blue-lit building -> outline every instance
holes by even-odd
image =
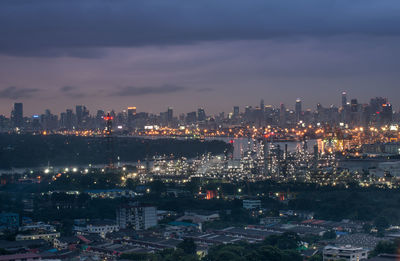
[[[19,227],[19,214],[15,213],[0,213],[0,230],[7,229],[15,229]]]

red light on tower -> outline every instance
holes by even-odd
[[[234,140],[232,139],[228,142],[231,144],[235,143],[234,142]]]

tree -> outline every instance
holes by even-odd
[[[336,237],[336,232],[333,230],[328,230],[330,231],[326,231],[323,235],[323,238],[326,239],[335,239]]]
[[[189,255],[191,254],[195,254],[196,252],[196,245],[192,238],[185,238],[184,240],[177,245],[177,249],[178,248],[182,249],[184,253]]]
[[[319,253],[317,254],[316,254],[312,256],[307,260],[309,261],[323,261],[323,256]]]
[[[380,241],[376,246],[372,252],[371,254],[372,256],[376,256],[379,254],[385,253],[388,254],[395,254],[397,251],[397,244],[396,242],[386,241]]]
[[[264,240],[264,244],[269,245],[271,245],[279,248],[280,249],[296,249],[300,244],[301,240],[299,236],[295,233],[291,232],[286,232],[281,235],[272,235],[268,237]]]
[[[382,216],[381,216],[376,219],[375,218],[374,224],[378,231],[378,232],[383,233],[384,230],[389,227],[389,223],[386,217]]]

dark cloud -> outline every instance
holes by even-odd
[[[85,93],[81,92],[79,88],[74,86],[64,86],[60,88],[60,90],[63,94],[64,95],[70,98],[82,98],[88,96]]]
[[[32,88],[18,88],[14,86],[10,86],[2,90],[0,90],[0,98],[5,99],[11,99],[13,100],[23,98],[30,98],[34,96],[34,94],[38,92],[39,90],[40,89]]]
[[[198,92],[209,92],[215,90],[213,88],[205,87],[206,88],[202,88],[195,90]]]
[[[174,93],[184,91],[188,89],[186,88],[181,86],[171,85],[164,85],[162,86],[155,86],[139,87],[135,87],[131,86],[123,87],[112,93],[113,96],[139,96],[155,94],[163,94]]]
[[[61,92],[70,92],[76,90],[77,88],[73,86],[64,86],[60,88]]]
[[[239,0],[167,0],[138,1],[122,0],[117,1],[101,0],[58,0],[26,1],[2,0],[0,12],[0,34],[5,36],[0,42],[0,53],[22,56],[70,56],[88,58],[102,57],[102,52],[97,48],[110,47],[130,47],[134,46],[188,44],[200,41],[237,40],[281,38],[305,35],[316,37],[343,34],[392,35],[400,35],[400,2],[396,0],[377,1],[373,0],[338,0],[332,1],[310,0],[297,1],[287,0],[255,0],[250,2]]]

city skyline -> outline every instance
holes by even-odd
[[[381,98],[387,99],[393,108],[393,112],[397,112],[396,107],[388,97],[378,96],[379,95],[370,97],[364,101],[357,97],[349,96],[347,91],[341,91],[336,103],[329,103],[325,104],[321,102],[318,102],[310,106],[306,106],[310,104],[302,98],[297,98],[290,103],[268,103],[265,99],[261,98],[257,103],[257,101],[247,104],[232,104],[229,108],[218,111],[212,111],[206,106],[196,106],[194,105],[187,110],[171,105],[155,106],[155,108],[161,107],[159,111],[153,108],[147,109],[138,107],[136,104],[132,104],[125,106],[119,106],[115,108],[107,109],[103,108],[100,104],[94,105],[96,107],[90,107],[83,103],[71,103],[70,106],[64,107],[51,108],[45,105],[43,105],[44,110],[31,112],[28,102],[28,109],[26,103],[18,100],[10,101],[10,108],[4,113],[0,113],[0,115],[8,117],[12,113],[13,107],[16,103],[23,103],[24,105],[24,115],[26,117],[37,115],[49,110],[53,113],[59,114],[64,112],[69,109],[74,110],[78,106],[84,106],[89,110],[91,115],[95,115],[98,110],[109,112],[113,111],[117,113],[118,112],[127,111],[130,107],[134,107],[139,112],[144,112],[152,114],[158,114],[172,108],[176,116],[180,114],[185,114],[194,111],[196,111],[200,108],[205,109],[207,114],[216,116],[220,113],[234,113],[234,107],[239,107],[240,114],[244,112],[245,108],[249,106],[253,108],[260,107],[260,101],[266,106],[271,106],[274,108],[279,108],[282,104],[285,105],[285,109],[290,110],[295,112],[299,100],[301,111],[315,111],[320,103],[325,108],[334,107],[338,108],[343,107],[343,98],[342,93],[346,93],[347,103],[350,103],[351,99],[356,99],[359,104],[368,104],[372,101],[370,99]]]

